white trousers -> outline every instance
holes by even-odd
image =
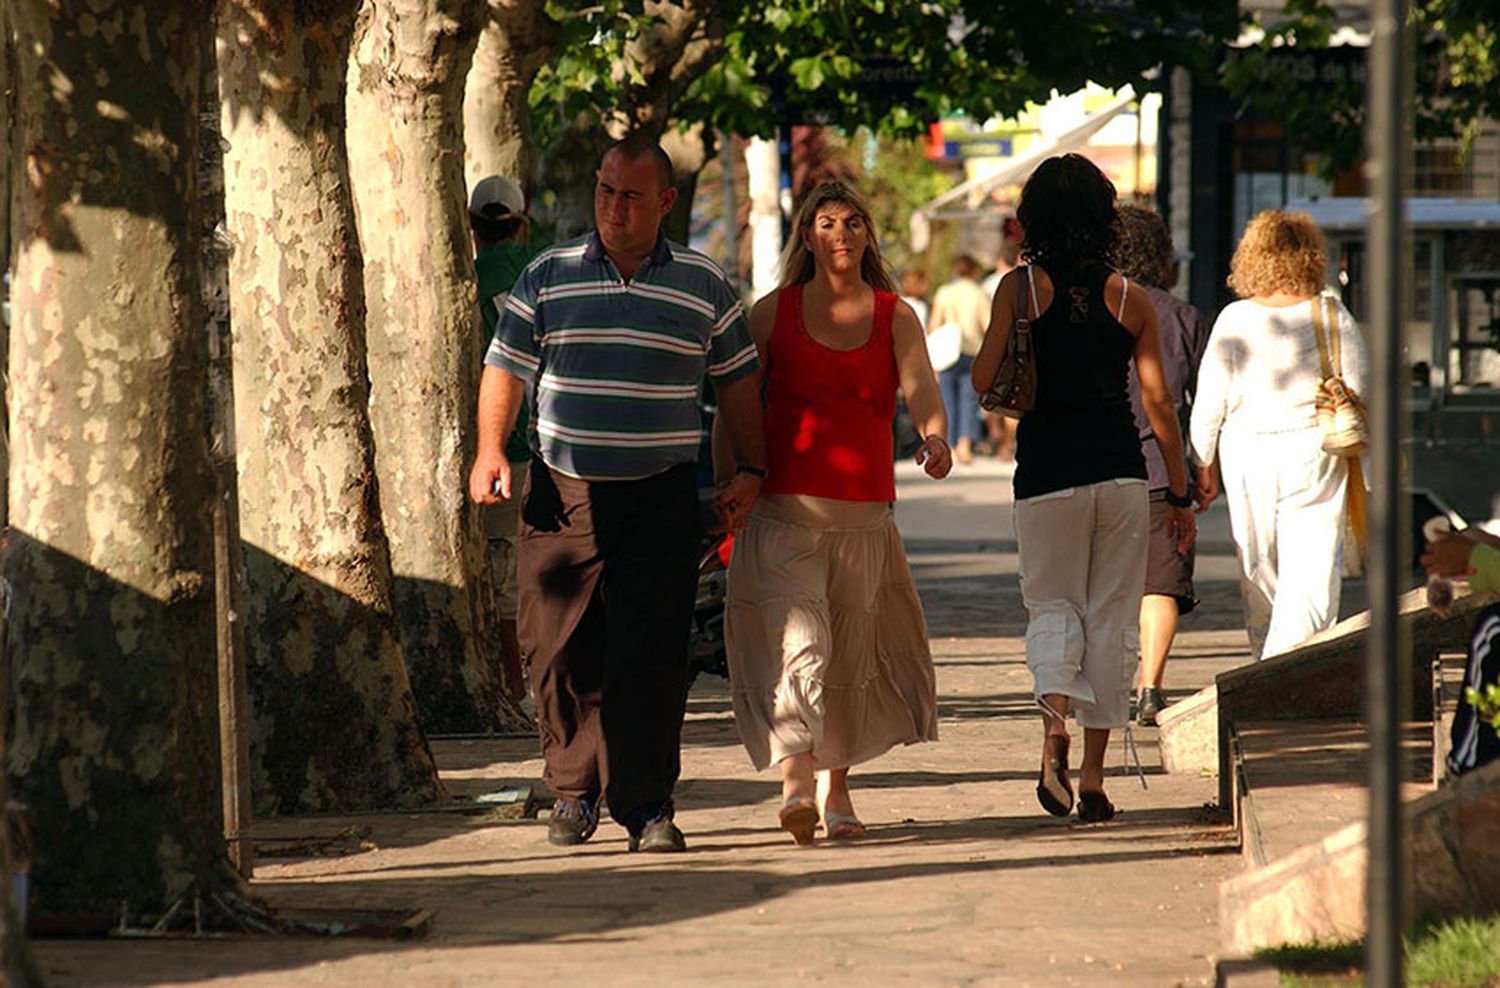
[[[1219,442],[1222,482],[1238,556],[1252,658],[1257,660],[1290,650],[1314,634],[1332,626],[1337,619],[1341,587],[1341,555],[1348,470],[1345,462],[1320,450],[1321,431],[1315,428],[1266,436],[1225,431]]]
[[[1148,489],[1145,480],[1127,479],[1108,481],[1018,500],[1014,511],[1022,595],[1029,617],[1026,639],[1026,661],[1034,677],[1034,695],[1059,694],[1069,696],[1078,723],[1085,728],[1112,729],[1126,726],[1128,719],[1128,695],[1138,656],[1138,619],[1145,578],[1149,529]]]

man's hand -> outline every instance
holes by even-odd
[[[760,491],[761,479],[749,473],[739,472],[724,484],[714,502],[714,506],[719,518],[719,526],[714,530],[735,533],[742,529],[746,518]]]
[[[1195,498],[1197,502],[1196,510],[1199,514],[1207,510],[1220,494],[1220,490],[1217,463],[1204,466],[1198,466],[1196,470],[1196,481]]]
[[[1179,507],[1168,506],[1168,514],[1169,534],[1176,538],[1177,552],[1181,555],[1186,555],[1195,542],[1197,532],[1196,519],[1193,509],[1189,507]]]
[[[1424,553],[1420,558],[1420,563],[1428,573],[1448,577],[1462,577],[1470,574],[1469,562],[1476,541],[1464,533],[1459,533],[1446,533],[1435,540],[1427,543]]]
[[[469,479],[471,499],[476,503],[492,505],[511,498],[511,466],[501,451],[495,450],[487,453],[483,451],[477,455]]]
[[[953,465],[952,455],[945,438],[935,434],[925,438],[914,457],[916,463],[923,468],[929,476],[935,479],[941,479],[947,476]]]

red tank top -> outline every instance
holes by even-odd
[[[809,495],[851,501],[891,501],[895,499],[892,426],[899,382],[892,341],[892,322],[897,296],[876,289],[872,330],[866,344],[851,350],[836,350],[811,338],[803,322],[803,284],[779,291],[776,319],[768,344],[766,435],[768,458],[764,493]]]

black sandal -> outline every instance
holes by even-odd
[[[1116,808],[1103,792],[1080,792],[1078,799],[1078,814],[1080,821],[1088,823],[1103,822],[1111,820],[1116,814]]]
[[[1048,736],[1044,743],[1044,763],[1036,790],[1039,803],[1049,814],[1060,817],[1068,816],[1073,807],[1074,795],[1068,780],[1068,759],[1069,739],[1064,735],[1053,734]]]

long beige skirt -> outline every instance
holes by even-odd
[[[935,679],[922,610],[889,506],[876,502],[855,502],[796,495],[761,496],[736,541],[728,578],[725,631],[736,723],[754,765],[761,770],[792,754],[811,752],[817,770],[844,768],[873,758],[894,746],[937,739]]]

